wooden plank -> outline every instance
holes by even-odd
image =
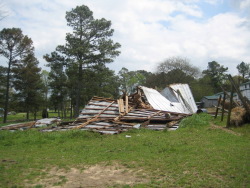
[[[227,119],[227,126],[225,127],[229,127],[230,126],[230,122],[231,112],[233,104],[232,105],[233,101],[233,94],[234,90],[232,85],[230,100],[230,105]]]
[[[9,125],[1,127],[0,130],[8,130],[15,129],[24,128],[25,127],[30,128],[34,125],[35,125],[36,122],[34,121],[31,122],[21,123]]]
[[[74,129],[79,129],[84,127],[90,123],[90,122],[97,121],[99,116],[107,109],[116,101],[114,101],[111,103],[99,113],[94,117],[86,122],[81,124],[81,125],[78,126]]]
[[[249,115],[250,115],[250,108],[247,103],[240,91],[239,88],[239,87],[234,81],[231,75],[229,74],[228,76],[229,80],[233,86],[237,93],[244,107]]]
[[[220,94],[218,102],[216,109],[215,120],[217,118],[219,107],[221,100],[222,96]]]
[[[223,102],[222,111],[221,120],[222,122],[224,118],[225,106],[226,95],[224,91]]]
[[[119,99],[120,101],[119,106],[121,114],[122,113],[126,112],[124,110],[124,103],[123,99]]]
[[[125,101],[125,105],[126,109],[125,111],[127,114],[129,109],[128,102],[128,96],[126,94]]]
[[[113,121],[117,121],[121,118],[127,114],[128,113],[123,113],[125,114],[120,114],[120,115],[113,119]],[[128,111],[129,112],[134,108],[130,107]]]
[[[148,117],[149,121],[153,116],[160,114],[159,113],[163,111],[159,111],[149,116]]]
[[[118,106],[119,114],[121,113],[120,108],[120,99],[118,99],[117,102]]]

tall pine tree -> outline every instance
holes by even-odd
[[[10,84],[11,68],[14,62],[20,60],[21,57],[33,52],[34,49],[32,40],[27,36],[23,35],[21,29],[17,28],[4,28],[0,33],[0,55],[5,57],[7,60],[7,65],[8,63],[7,70],[6,81],[5,104],[4,109],[5,107],[3,123],[6,123],[9,104],[9,96]]]
[[[17,96],[20,102],[24,104],[24,109],[27,113],[27,117],[25,118],[29,119],[29,113],[32,112],[35,114],[35,120],[36,118],[36,112],[38,111],[41,99],[42,82],[40,73],[41,69],[38,67],[39,61],[35,58],[33,53],[29,53],[29,54],[24,56],[22,60],[16,61],[13,65],[12,72],[13,72],[15,76],[13,81],[13,85],[17,93]]]
[[[44,57],[48,63],[47,66],[50,67],[51,71],[49,73],[49,85],[51,93],[50,100],[55,110],[58,111],[58,116],[61,116],[61,117],[65,116],[63,112],[65,112],[66,105],[66,101],[68,97],[67,81],[67,77],[65,71],[65,58],[56,52],[53,52],[49,55],[45,55]],[[60,115],[60,111],[63,113]]]
[[[68,62],[73,63],[73,66],[77,64],[77,71],[74,73],[77,74],[77,87],[75,99],[75,115],[77,116],[79,114],[80,106],[84,104],[80,97],[84,95],[82,88],[84,87],[84,83],[92,80],[84,80],[83,73],[83,67],[87,67],[92,66],[98,64],[103,64],[113,62],[113,59],[121,53],[117,50],[121,45],[118,43],[114,43],[111,39],[114,31],[111,27],[111,21],[107,21],[105,18],[99,19],[94,19],[92,11],[86,6],[82,5],[77,7],[66,13],[67,25],[73,29],[73,33],[66,33],[66,44],[62,46],[58,46],[56,49],[72,60]]]

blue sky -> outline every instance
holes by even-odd
[[[149,71],[154,72],[158,64],[168,58],[175,56],[186,58],[194,65],[203,70],[207,68],[208,62],[212,61],[216,61],[222,65],[229,68],[229,73],[236,75],[237,71],[236,66],[243,61],[250,64],[250,0],[136,0],[40,0],[1,0],[1,6],[8,16],[0,22],[0,29],[15,27],[21,28],[24,34],[29,36],[34,42],[36,56],[39,60],[41,68],[45,68],[46,63],[42,56],[55,50],[56,46],[65,43],[65,34],[72,31],[66,24],[65,13],[78,5],[87,5],[93,12],[95,18],[105,18],[112,21],[112,27],[115,31],[113,40],[121,44],[121,55],[112,63],[107,65],[113,70],[117,72],[123,67],[133,70],[139,70],[143,69]],[[6,60],[1,58],[0,65],[7,66]]]

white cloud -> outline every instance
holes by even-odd
[[[243,9],[247,9],[247,7],[249,12],[250,4],[250,0],[242,0],[240,3],[240,8]]]
[[[205,0],[205,2],[210,4],[215,5],[222,3],[223,3],[223,0]]]
[[[95,18],[99,18],[103,17],[112,21],[112,26],[115,30],[113,40],[122,44],[121,54],[110,67],[118,71],[123,67],[133,70],[144,69],[148,71],[153,71],[157,63],[171,56],[181,56],[190,59],[191,63],[198,66],[202,69],[206,69],[207,63],[214,60],[230,68],[230,72],[237,73],[236,66],[242,61],[250,62],[250,58],[249,54],[250,48],[250,32],[246,23],[250,21],[236,13],[227,12],[219,14],[206,20],[202,18],[204,14],[199,7],[201,0],[142,0],[138,1],[130,0],[85,0],[84,3],[93,11]],[[71,30],[66,25],[65,12],[69,11],[77,5],[82,5],[82,0],[76,0],[72,1],[64,0],[25,0],[21,1],[17,0],[6,0],[5,4],[12,13],[11,15],[0,23],[4,27],[20,27],[34,42],[36,53],[42,65],[45,63],[42,56],[53,51],[57,45],[64,44],[65,34]],[[220,0],[205,0],[208,3],[220,5],[224,1]],[[248,0],[240,2],[242,7],[246,7]]]

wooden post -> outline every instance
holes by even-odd
[[[119,112],[119,115],[121,113],[120,108],[120,99],[117,99],[118,108]]]
[[[126,104],[125,109],[126,107],[125,112],[126,113],[128,113],[129,108],[128,103],[128,96],[126,94],[125,101],[125,106]]]
[[[233,101],[233,96],[234,88],[232,84],[230,99],[230,105],[228,113],[227,122],[227,127],[226,125],[227,129],[230,125],[230,122],[231,112],[233,104],[232,105]]]
[[[120,110],[121,113],[124,113],[124,103],[123,99],[120,99],[120,103],[119,104],[121,109]]]
[[[224,94],[223,98],[223,102],[222,111],[221,121],[223,121],[224,117],[225,107],[226,93],[224,91],[223,95]]]
[[[222,96],[220,94],[218,102],[216,109],[216,113],[214,118],[216,119],[218,114],[219,107],[221,100]]]
[[[229,74],[228,76],[229,80],[233,86],[239,97],[242,103],[248,114],[250,114],[250,108],[247,103],[242,94],[241,93],[241,92],[238,85],[235,83],[231,75]]]

